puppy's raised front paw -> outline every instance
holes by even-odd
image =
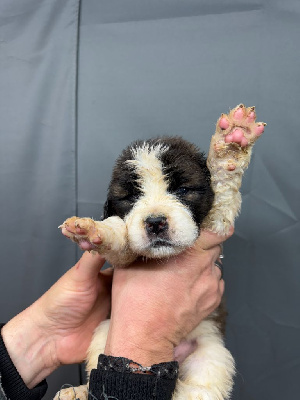
[[[250,107],[246,108],[242,103],[229,112],[229,114],[222,114],[218,121],[214,141],[214,145],[213,149],[216,157],[227,159],[227,170],[235,170],[236,166],[243,157],[247,151],[262,134],[264,131],[265,123],[261,122],[255,123],[256,118],[255,107]]]

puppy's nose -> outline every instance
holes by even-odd
[[[145,224],[146,230],[148,234],[157,235],[158,235],[164,232],[168,229],[168,225],[167,218],[163,216],[159,216],[157,217],[149,217],[145,220]]]

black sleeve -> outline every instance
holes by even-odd
[[[7,351],[1,335],[0,336],[0,398],[5,394],[6,398],[12,400],[39,400],[43,397],[46,392],[48,386],[45,380],[31,390],[27,388],[21,377],[10,358],[10,357]],[[0,324],[0,331],[3,325],[4,324]]]
[[[92,369],[89,384],[89,400],[97,399],[102,400],[109,398],[116,398],[119,400],[170,400],[174,391],[178,374],[178,364],[174,362],[159,364],[156,367],[157,371],[166,371],[164,365],[168,365],[168,373],[162,373],[146,374],[133,373],[125,369],[121,372],[121,368],[107,368],[107,356],[100,355],[97,369]]]

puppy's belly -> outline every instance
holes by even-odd
[[[175,360],[180,364],[191,354],[195,351],[198,345],[198,343],[196,339],[193,339],[189,340],[183,340],[179,345],[175,347],[174,354]]]

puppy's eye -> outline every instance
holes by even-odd
[[[182,196],[186,194],[190,191],[190,188],[185,187],[181,187],[176,190],[176,194],[179,196]]]
[[[133,194],[129,193],[127,195],[122,197],[118,199],[118,201],[123,202],[133,202],[135,198],[135,196]]]
[[[200,194],[204,193],[205,189],[204,187],[179,187],[176,191],[176,195],[179,196],[184,196],[190,194]]]

